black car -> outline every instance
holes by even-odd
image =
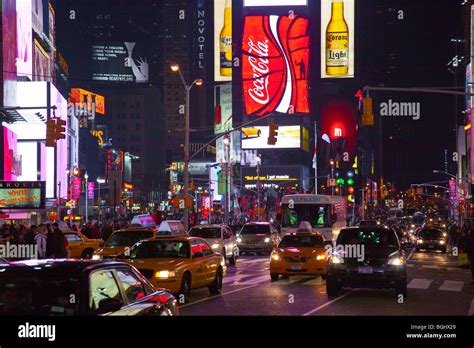
[[[358,225],[360,226],[358,227],[373,227],[381,225],[375,220],[361,220]]]
[[[391,229],[380,227],[355,227],[341,230],[336,241],[336,244],[328,261],[326,288],[329,297],[336,296],[342,287],[365,288],[394,288],[397,294],[407,295],[407,281],[405,251],[402,247],[395,232]]]
[[[447,250],[447,233],[439,229],[431,228],[422,228],[417,234],[416,251],[425,250],[439,250],[445,254]]]
[[[103,262],[87,260],[30,260],[0,264],[0,316],[19,315],[47,316],[104,315],[143,315],[162,316],[179,314],[177,302],[173,295],[167,291],[154,288],[133,266],[122,262],[109,261]]]

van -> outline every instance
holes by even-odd
[[[186,236],[187,232],[182,222],[178,220],[166,220],[161,223],[158,229],[157,236]]]

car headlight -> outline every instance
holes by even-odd
[[[242,241],[242,240],[239,236],[237,239],[238,244],[239,243],[243,242]]]
[[[156,278],[165,279],[173,277],[175,277],[176,274],[175,271],[170,271],[164,270],[166,271],[159,271],[155,273],[155,276]]]
[[[341,256],[337,255],[333,255],[329,258],[329,262],[333,264],[342,264],[344,263],[344,259]]]
[[[267,243],[271,242],[270,241],[270,238],[266,237],[268,238],[265,238],[264,242]]]
[[[415,225],[413,224],[412,223],[411,228],[415,228]]]
[[[443,233],[443,237],[447,237],[447,233]]]
[[[327,257],[323,254],[319,255],[317,255],[316,258],[317,261],[320,261],[325,259]]]
[[[425,242],[421,239],[419,239],[417,240],[418,244],[422,244]]]
[[[444,240],[440,240],[439,243],[440,245],[444,245],[445,243],[445,241]]]
[[[275,261],[280,261],[282,259],[280,255],[278,253],[274,253],[271,255],[271,259]]]
[[[398,256],[389,259],[388,264],[389,265],[401,266],[401,265],[405,264],[405,259],[402,257],[398,257]]]
[[[102,260],[102,256],[97,254],[96,254],[92,256],[92,260]]]
[[[216,243],[212,244],[211,248],[214,249],[219,249],[220,248],[220,244],[219,243]]]

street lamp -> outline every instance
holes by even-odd
[[[186,82],[179,65],[174,62],[170,67],[172,72],[178,72],[182,83],[186,93],[185,120],[185,133],[184,156],[184,193],[186,197],[189,195],[189,161],[190,157],[189,152],[189,144],[190,122],[190,91],[194,85],[201,86],[203,85],[203,81],[199,79],[194,80],[192,84],[188,85]],[[188,207],[185,207],[184,212],[184,225],[187,232],[189,225],[189,212]]]
[[[226,225],[228,222],[229,218],[229,214],[230,208],[229,210],[230,201],[229,174],[230,158],[229,153],[231,141],[229,135],[225,135],[223,138],[223,142],[225,150],[225,188],[226,186],[225,193],[226,197],[225,198],[225,211],[224,218]]]
[[[86,205],[85,219],[86,225],[88,221],[88,179],[89,177],[87,172],[86,171],[84,176],[85,180],[85,207]]]

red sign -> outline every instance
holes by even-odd
[[[308,92],[309,37],[308,32],[308,19],[297,16],[272,16],[249,16],[245,17],[242,47],[243,55],[242,60],[243,90],[246,115],[263,116],[270,113],[276,112],[284,114],[303,113],[309,113]]]
[[[72,197],[70,197],[74,200],[76,200],[80,199],[81,191],[81,178],[77,177],[74,177],[72,180]]]

